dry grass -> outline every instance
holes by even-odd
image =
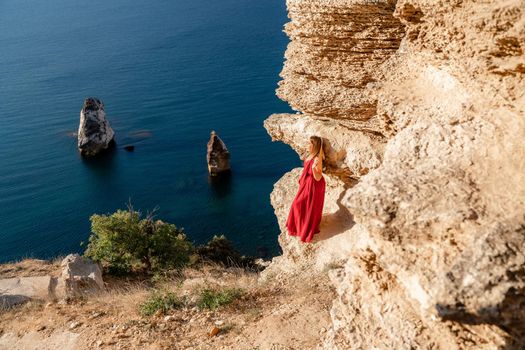
[[[140,317],[139,311],[139,306],[147,297],[151,288],[142,283],[138,283],[109,289],[107,292],[101,293],[97,298],[98,307],[102,310],[111,309],[120,310],[117,312],[128,316],[131,318]]]
[[[19,261],[0,265],[0,278],[28,277],[35,276],[50,275],[54,277],[58,276],[60,272],[60,260],[47,261],[43,260],[33,259],[24,259]]]

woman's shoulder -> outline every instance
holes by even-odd
[[[305,156],[302,160],[305,162],[310,161],[314,159],[318,159],[318,161],[322,161],[324,159],[321,156],[317,155],[312,158],[309,158],[309,156]]]

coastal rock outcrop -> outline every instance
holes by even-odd
[[[300,0],[288,0],[287,4],[290,21],[284,28],[291,40],[285,54],[285,61],[276,95],[289,102],[292,108],[305,114],[337,120],[352,129],[364,130],[379,133],[388,133],[388,121],[376,113],[378,72],[380,65],[398,50],[404,31],[404,27],[400,20],[392,16],[395,6],[395,1],[346,0],[332,1]]]
[[[338,295],[332,307],[333,324],[319,347],[326,349],[497,349],[520,349],[525,347],[525,286],[525,230],[525,88],[525,5],[519,0],[501,0],[489,2],[425,0],[322,0],[287,0],[290,21],[284,29],[291,38],[277,94],[300,113],[273,115],[264,122],[272,138],[289,144],[301,155],[304,151],[308,134],[318,134],[328,141],[326,178],[341,182],[339,195],[328,195],[324,206],[337,206],[354,224],[338,218],[334,221],[323,219],[321,233],[335,230],[336,234],[309,246],[301,245],[286,236],[285,227],[279,238],[283,253],[268,269],[277,273],[301,273],[303,264],[330,268],[330,276]],[[294,199],[293,188],[285,190],[299,175],[299,171],[286,174],[275,186],[271,199],[279,222],[286,218],[285,204]]]
[[[289,144],[298,154],[305,155],[308,149],[310,135],[316,135],[323,138],[326,158],[324,164],[329,172],[344,178],[348,181],[352,178],[358,178],[381,165],[385,142],[384,137],[374,134],[367,134],[352,128],[342,122],[327,120],[319,117],[297,114],[274,114],[264,121],[264,126],[273,140],[279,140]]]
[[[283,271],[292,273],[297,270],[321,270],[327,265],[345,261],[348,255],[359,242],[354,239],[365,234],[360,226],[355,224],[350,212],[339,202],[347,187],[337,176],[324,174],[326,182],[325,204],[323,210],[323,217],[321,223],[322,231],[314,236],[313,244],[303,244],[298,238],[287,235],[285,225],[292,202],[299,187],[298,180],[303,168],[296,168],[285,174],[275,185],[271,195],[271,203],[275,210],[279,226],[284,234],[278,236],[279,243],[283,248],[283,255],[274,258],[272,263],[263,273],[263,277],[278,274]]]
[[[78,141],[77,146],[82,156],[94,156],[114,145],[114,132],[106,118],[103,102],[96,98],[87,98],[84,103],[80,113],[80,120],[78,132]]]
[[[229,172],[231,170],[230,165],[230,154],[225,144],[213,130],[210,135],[210,138],[207,144],[207,161],[209,174],[212,176],[215,176],[220,174]]]
[[[512,330],[517,337],[525,333],[525,325],[523,321],[525,317],[525,250],[525,225],[511,226],[504,223],[495,223],[492,227],[488,227],[472,246],[467,248],[445,276],[439,289],[440,293],[437,297],[438,302],[437,307],[439,312],[444,318],[466,322],[471,322],[503,325],[505,329]]]

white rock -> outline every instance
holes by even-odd
[[[70,254],[62,261],[61,265],[63,269],[61,277],[64,283],[65,294],[68,296],[76,296],[85,293],[91,293],[106,289],[105,288],[100,267],[95,263],[83,258],[78,254]]]
[[[17,304],[23,303],[32,299],[45,299],[52,296],[50,293],[50,288],[52,280],[51,276],[39,276],[35,277],[28,277],[12,278],[0,280],[0,309],[4,308],[8,308]]]

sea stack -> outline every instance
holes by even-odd
[[[207,155],[208,171],[211,176],[215,176],[219,174],[224,173],[230,172],[230,154],[224,143],[218,136],[215,131],[211,131],[210,138],[207,145]]]
[[[78,133],[78,148],[82,156],[94,156],[107,149],[114,144],[114,131],[110,126],[106,116],[103,103],[99,99],[90,97],[85,100],[80,115],[80,121]]]

